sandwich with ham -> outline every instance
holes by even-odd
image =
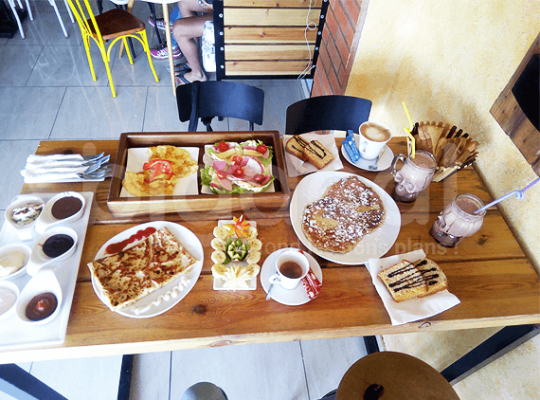
[[[267,146],[261,140],[249,140],[241,143],[221,141],[211,146],[207,146],[203,160],[205,167],[201,172],[201,184],[207,186],[215,193],[243,193],[247,192],[258,193],[266,190],[275,179],[272,174],[272,160],[273,152],[271,146]]]

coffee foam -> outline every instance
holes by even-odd
[[[360,130],[361,134],[366,138],[373,141],[381,142],[389,140],[391,136],[391,132],[387,129],[377,124],[367,122],[369,123],[361,124]]]

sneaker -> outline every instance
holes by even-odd
[[[165,23],[163,18],[157,18],[157,26],[159,30],[165,31]],[[147,20],[149,24],[153,27],[155,27],[155,24],[154,19],[151,15]],[[171,28],[172,30],[173,23],[170,23]]]
[[[153,58],[158,59],[168,59],[168,49],[166,45],[165,44],[162,48],[150,49],[150,53]],[[181,49],[177,46],[172,48],[173,55],[173,59],[178,59],[182,57]]]

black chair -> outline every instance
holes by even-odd
[[[372,101],[360,98],[347,96],[332,95],[326,96],[314,97],[297,102],[289,106],[286,113],[286,123],[285,134],[289,135],[293,135],[316,131],[327,130],[337,130],[344,131],[351,130],[357,132],[360,125],[368,120],[371,108]]]
[[[181,85],[176,88],[176,96],[180,122],[190,121],[188,132],[196,132],[200,117],[208,132],[212,131],[211,122],[214,117],[229,117],[243,119],[249,121],[250,130],[254,131],[254,123],[262,126],[264,103],[264,90],[240,83],[220,81],[207,81],[205,82],[196,82],[189,84]]]

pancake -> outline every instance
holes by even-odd
[[[354,176],[343,179],[332,185],[326,191],[325,196],[334,198],[343,202],[349,203],[355,206],[358,212],[364,212],[368,231],[372,231],[378,228],[384,222],[385,214],[384,206],[379,196],[359,179]]]
[[[340,253],[347,253],[354,249],[364,236],[378,228],[384,222],[385,214],[384,206],[379,196],[356,177],[342,179],[328,188],[324,197],[306,206],[302,218],[302,230],[310,242],[316,247],[322,250]]]

